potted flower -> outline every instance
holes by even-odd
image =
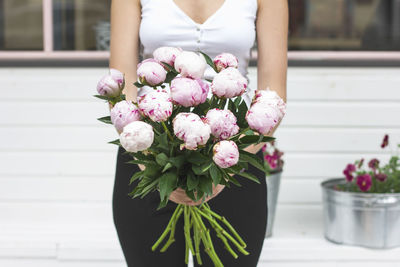
[[[267,182],[267,198],[268,210],[266,235],[264,236],[268,237],[272,236],[272,231],[277,203],[279,189],[282,171],[284,162],[282,159],[284,153],[277,149],[274,140],[270,142],[265,144],[262,148],[264,159],[265,166],[268,171],[268,175],[266,176]]]
[[[397,151],[396,155],[392,155],[388,163],[382,165],[379,160],[374,158],[365,163],[363,159],[357,161],[352,164],[348,164],[343,171],[345,178],[336,179],[332,179],[322,182],[324,217],[325,236],[328,240],[336,243],[360,246],[372,248],[390,248],[400,246],[400,227],[398,227],[400,220],[400,160]],[[389,138],[386,134],[380,147],[387,149],[389,142]]]

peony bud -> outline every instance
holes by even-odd
[[[181,145],[181,149],[184,148],[191,150],[196,150],[198,146],[206,144],[210,136],[211,130],[209,125],[203,122],[197,114],[193,113],[182,113],[177,114],[173,121],[173,126],[174,134],[181,140],[185,143]]]
[[[250,128],[262,134],[266,134],[270,132],[277,124],[281,120],[280,112],[277,108],[267,105],[260,103],[254,103],[247,112],[245,118],[248,123]]]
[[[136,105],[135,105],[131,102],[125,101],[127,100],[122,100],[124,101],[117,102],[111,110],[110,114],[111,118],[111,121],[115,127],[119,134],[120,133],[122,132],[124,126],[125,126],[131,122],[140,120],[141,116],[139,110]]]
[[[207,64],[206,66],[206,61],[203,55],[195,53],[196,52],[186,51],[182,51],[176,58],[174,64],[175,69],[184,77],[193,78],[193,79],[197,78],[200,79],[203,77]]]
[[[155,59],[160,62],[164,62],[174,67],[174,63],[176,58],[182,51],[182,49],[181,48],[171,47],[163,46],[165,47],[160,47],[155,50],[154,49],[153,55],[154,59]],[[168,70],[168,68],[165,69]]]
[[[286,104],[280,96],[274,91],[268,88],[265,90],[257,90],[254,97],[253,104],[256,103],[261,103],[265,105],[269,105],[278,108],[279,112],[281,118],[283,118],[286,112]]]
[[[115,97],[121,94],[123,87],[124,82],[124,78],[123,74],[119,71],[115,69],[110,69],[108,75],[103,76],[100,80],[97,85],[97,90],[100,95],[110,97]]]
[[[157,60],[150,58],[145,60],[138,64],[137,69],[137,75],[140,82],[140,83],[145,84],[152,86],[155,86],[160,84],[165,81],[166,77],[166,72],[164,68]]]
[[[171,96],[163,89],[157,89],[150,92],[141,97],[138,102],[139,109],[144,116],[148,117],[155,122],[159,122],[167,120],[171,116],[173,108]]]
[[[171,96],[174,102],[175,103],[181,105],[185,107],[189,107],[196,106],[206,101],[209,89],[208,84],[199,79],[193,79],[181,77],[175,77],[171,82],[171,86],[170,88],[171,92]]]
[[[226,140],[223,140],[214,145],[213,150],[213,160],[216,164],[217,165],[222,168],[227,168],[237,164],[237,163],[239,159],[239,153],[238,148],[235,142]]]
[[[213,59],[213,63],[215,64],[217,71],[218,72],[219,72],[226,68],[231,67],[237,68],[238,66],[238,60],[233,54],[227,53],[223,53],[218,55]]]
[[[212,135],[219,139],[226,139],[238,133],[239,132],[239,128],[236,123],[237,120],[234,114],[229,110],[223,110],[215,108],[208,111],[206,115],[207,122],[210,126]]]
[[[247,87],[248,82],[246,78],[242,76],[238,69],[231,67],[229,67],[216,74],[213,80],[211,85],[212,93],[220,98],[232,98],[243,94]]]
[[[120,141],[121,145],[126,151],[135,153],[139,151],[142,151],[148,148],[153,144],[154,134],[152,126],[142,121],[133,121],[125,126],[120,136]]]

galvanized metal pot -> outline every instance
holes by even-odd
[[[276,172],[271,173],[270,175],[266,176],[267,194],[267,226],[266,233],[265,237],[269,237],[272,236],[272,233],[275,216],[277,203],[280,184],[282,172],[282,168]]]
[[[330,179],[321,183],[323,195],[324,229],[325,238],[330,241],[335,243],[367,247],[370,248],[391,248],[400,246],[400,193],[379,194],[375,193],[357,193],[338,191],[334,189],[334,185],[346,183],[344,178],[337,179]]]

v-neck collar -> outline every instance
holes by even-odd
[[[175,7],[175,9],[179,12],[191,23],[196,25],[197,26],[204,26],[216,16],[224,7],[227,4],[228,0],[224,0],[224,1],[220,7],[211,15],[202,23],[198,23],[196,22],[185,12],[176,4],[174,0],[170,0],[171,4]]]

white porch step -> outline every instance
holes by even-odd
[[[2,217],[0,224],[0,266],[33,266],[125,266],[123,257],[113,223],[108,203],[80,203],[70,209],[75,209],[75,213],[68,211],[64,205],[63,210],[64,217],[59,212],[58,216],[51,216],[52,212],[57,208],[54,203],[47,203],[47,209],[43,209],[41,215],[34,220],[29,220],[29,213],[25,213],[28,218],[23,218],[24,212],[20,214],[18,221],[11,221],[9,217]],[[330,267],[340,263],[340,266],[373,266],[368,264],[379,261],[380,266],[397,266],[400,262],[400,249],[380,250],[373,250],[364,248],[332,244],[323,238],[322,219],[322,212],[320,206],[279,205],[273,237],[265,240],[259,266],[317,266]],[[3,206],[0,214],[7,215]],[[40,203],[30,204],[32,208]],[[17,204],[13,212],[17,212]],[[91,216],[87,211],[92,210]],[[46,219],[45,213],[50,214]],[[26,207],[19,207],[27,211]]]

